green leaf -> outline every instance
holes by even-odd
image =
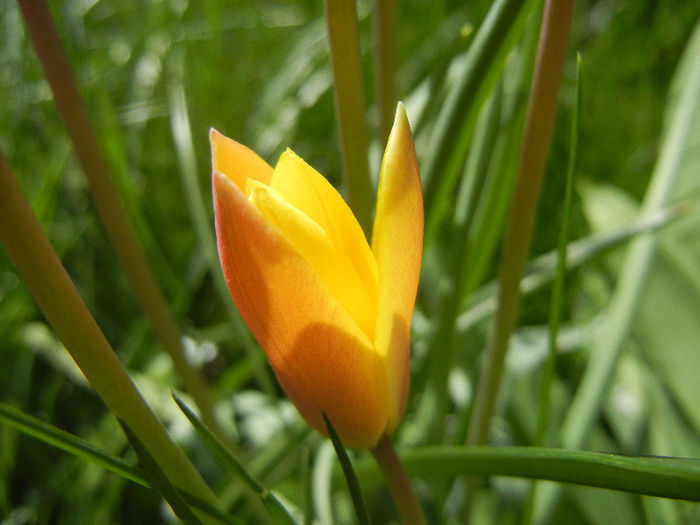
[[[690,458],[625,456],[616,454],[533,447],[425,447],[408,450],[400,454],[402,462],[411,476],[428,477],[453,477],[459,475],[487,476],[498,475],[555,481],[667,498],[700,501],[700,459]],[[359,479],[364,483],[378,482],[379,478],[374,465],[369,461],[359,461],[354,467]]]
[[[239,479],[252,491],[258,495],[263,505],[272,519],[277,524],[295,525],[295,522],[281,502],[268,490],[262,486],[246,468],[199,419],[176,394],[172,393],[173,398],[179,407],[191,423],[207,448],[220,462],[221,466],[225,468],[233,477]]]
[[[348,486],[360,525],[370,525],[371,521],[361,492],[358,480],[346,451],[330,420],[324,412],[322,415],[332,443],[335,450]]]
[[[178,517],[187,525],[202,525],[202,523],[197,517],[189,506],[180,492],[172,483],[146,448],[136,435],[124,421],[119,421],[128,439],[135,451],[141,463],[145,469],[151,481],[152,486],[164,497]]]
[[[530,0],[497,0],[493,5],[478,31],[468,51],[466,68],[462,73],[460,82],[450,94],[441,112],[428,149],[431,153],[423,172],[425,207],[429,212],[426,223],[426,245],[430,241],[445,213],[449,193],[461,169],[478,115],[483,104],[494,87],[503,68],[507,54],[513,47],[529,13],[537,3]]]
[[[21,411],[4,403],[0,402],[0,421],[26,434],[83,459],[91,462],[124,478],[148,487],[150,485],[144,474],[143,470],[133,466],[121,459],[113,456],[82,439]]]
[[[0,421],[21,432],[82,459],[97,465],[126,479],[145,487],[151,488],[151,484],[142,468],[136,467],[117,457],[113,456],[82,439],[21,411],[4,403],[0,402]],[[185,500],[193,506],[224,523],[239,525],[243,522],[225,513],[208,502],[184,490],[180,490]]]

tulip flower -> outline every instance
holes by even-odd
[[[330,183],[290,149],[283,153],[274,169],[248,148],[212,130],[210,134],[212,153],[215,220],[219,255],[226,282],[243,319],[266,354],[280,384],[305,419],[319,432],[326,434],[322,413],[327,415],[345,446],[371,447],[396,429],[405,408],[409,384],[409,335],[421,264],[423,225],[423,201],[412,136],[404,108],[400,103],[382,162],[371,247],[348,205]]]

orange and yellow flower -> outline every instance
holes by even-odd
[[[373,447],[382,436],[392,434],[403,415],[409,386],[409,335],[421,264],[423,225],[423,202],[414,146],[404,107],[400,103],[382,162],[371,248],[348,205],[326,179],[289,149],[283,153],[274,169],[248,148],[212,130],[210,136],[212,150],[214,206],[219,257],[231,295],[248,327],[264,350],[282,387],[306,420],[321,433],[326,434],[321,412],[325,412],[346,446]]]

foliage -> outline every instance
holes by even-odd
[[[278,387],[261,379],[253,355],[261,353],[230,311],[203,227],[212,226],[208,130],[212,126],[246,144],[272,163],[288,145],[339,187],[341,183],[340,154],[323,9],[319,2],[123,1],[96,0],[91,2],[50,2],[51,11],[116,184],[183,333],[188,357],[211,384],[216,412],[240,462],[302,523],[345,523],[354,520],[351,500],[328,442],[310,432]],[[578,2],[532,249],[533,258],[556,250],[570,143],[570,121],[575,100],[575,50],[582,55],[582,92],[576,187],[572,210],[570,254],[585,253],[567,272],[546,444],[633,455],[700,457],[698,388],[700,324],[700,208],[697,171],[700,164],[700,82],[692,59],[700,50],[698,3],[599,0]],[[474,132],[465,132],[468,155],[452,161],[458,176],[443,195],[438,216],[425,215],[435,229],[426,246],[412,341],[412,386],[406,416],[395,437],[399,450],[414,448],[407,464],[430,522],[459,522],[462,497],[459,461],[443,460],[438,471],[430,473],[430,446],[463,446],[479,363],[487,335],[499,251],[537,41],[540,5],[523,1],[525,14],[506,56],[486,66],[504,70],[492,79],[474,116]],[[137,302],[94,209],[84,175],[76,159],[14,0],[0,0],[0,145],[49,238],[94,317],[146,399],[228,509],[246,523],[270,522],[258,498],[213,459],[169,394],[182,385]],[[69,358],[17,274],[5,250],[0,252],[0,399],[135,465],[137,461],[124,433]],[[165,523],[175,518],[156,492],[30,437],[3,422],[0,433],[0,523]],[[423,1],[398,2],[398,94],[406,104],[421,168],[431,161],[431,140],[439,131],[441,113],[465,70],[465,57],[490,7],[490,2]],[[519,325],[513,336],[490,442],[495,445],[535,445],[541,373],[546,357],[552,268],[528,267],[528,278],[541,278],[544,285],[523,297]],[[699,504],[562,484],[554,490],[541,486],[534,500],[534,517],[556,523],[690,523],[700,520]],[[494,477],[475,495],[473,523],[511,523],[523,514],[531,482],[518,478]],[[381,152],[373,88],[372,4],[357,2],[371,139],[370,170],[376,187]],[[397,516],[376,467],[365,464],[366,452],[358,451],[360,481],[373,523],[387,523]],[[635,264],[627,250],[639,242],[653,242],[652,252],[636,283],[625,318],[613,313]],[[574,401],[584,380],[602,385],[592,405]],[[651,190],[670,169],[666,198],[649,205]],[[603,252],[600,236],[635,227]],[[609,361],[597,356],[612,336],[620,343]],[[584,405],[591,425],[582,433],[573,428]],[[192,204],[197,187],[206,202]]]

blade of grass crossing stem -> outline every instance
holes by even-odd
[[[245,350],[247,359],[253,364],[253,373],[264,391],[273,398],[277,396],[274,383],[265,364],[263,354],[256,349],[250,334],[232,300],[224,279],[219,262],[217,249],[211,226],[211,218],[204,205],[204,200],[197,177],[198,173],[183,83],[184,71],[184,53],[175,52],[169,62],[170,80],[167,84],[167,92],[172,134],[179,165],[184,194],[195,230],[221,303],[224,307],[233,325],[235,337],[240,341]]]
[[[505,64],[506,57],[517,41],[528,15],[538,2],[531,0],[497,0],[492,6],[477,33],[467,55],[468,65],[459,83],[449,95],[439,116],[428,151],[432,152],[423,171],[425,209],[429,211],[426,218],[425,245],[429,244],[447,210],[451,190],[462,168],[474,127],[481,108],[496,84]]]
[[[364,88],[362,74],[356,5],[354,0],[324,0],[334,81],[335,101],[341,143],[343,171],[348,201],[367,238],[371,238],[373,197],[369,175],[368,152],[368,137],[365,108]]]
[[[141,464],[145,469],[153,487],[162,495],[176,515],[187,525],[202,525],[202,523],[195,515],[180,492],[171,482],[138,438],[124,422],[120,420],[119,421],[128,439],[135,451]]]
[[[460,475],[470,475],[481,476],[494,475],[547,480],[667,498],[700,501],[700,458],[650,457],[640,457],[585,451],[576,451],[554,448],[524,447],[457,447],[442,446],[409,449],[401,453],[401,460],[412,477],[454,477]],[[357,461],[355,468],[359,480],[368,488],[380,483],[377,468],[370,458]]]
[[[260,484],[246,468],[227,448],[201,421],[192,411],[176,394],[172,393],[172,397],[193,426],[207,448],[220,462],[221,466],[233,476],[241,481],[252,491],[257,494],[268,513],[276,524],[294,525],[295,521],[291,517],[286,509],[272,493]]]
[[[600,339],[592,349],[584,375],[561,428],[562,445],[568,448],[581,448],[585,443],[616,369],[616,364],[634,321],[638,303],[655,253],[656,238],[650,233],[640,235],[631,242],[624,259],[617,285],[613,293],[606,315],[606,327]],[[700,101],[700,62],[697,58],[700,47],[700,24],[697,24],[676,70],[686,73],[674,104],[667,106],[667,127],[650,183],[642,205],[641,214],[642,218],[650,216],[668,204],[679,172],[679,167],[690,142],[693,126],[693,117]],[[535,506],[535,521],[543,520],[552,509],[560,491],[559,487],[553,486],[540,491]]]
[[[557,247],[558,259],[556,274],[553,284],[548,323],[549,329],[549,345],[547,358],[543,369],[540,392],[536,433],[534,446],[542,446],[545,442],[545,438],[549,423],[549,414],[552,382],[554,377],[557,353],[557,338],[561,315],[564,291],[570,218],[574,179],[577,163],[577,153],[579,129],[579,120],[581,104],[581,56],[577,53],[575,95],[571,123],[569,154],[565,189],[564,202],[562,209],[561,226]],[[532,483],[523,515],[523,521],[524,525],[532,523],[534,501],[538,487],[537,482]]]
[[[361,492],[358,480],[346,451],[327,415],[324,412],[322,415],[332,443],[344,474],[357,516],[360,525],[370,525],[371,521]]]

